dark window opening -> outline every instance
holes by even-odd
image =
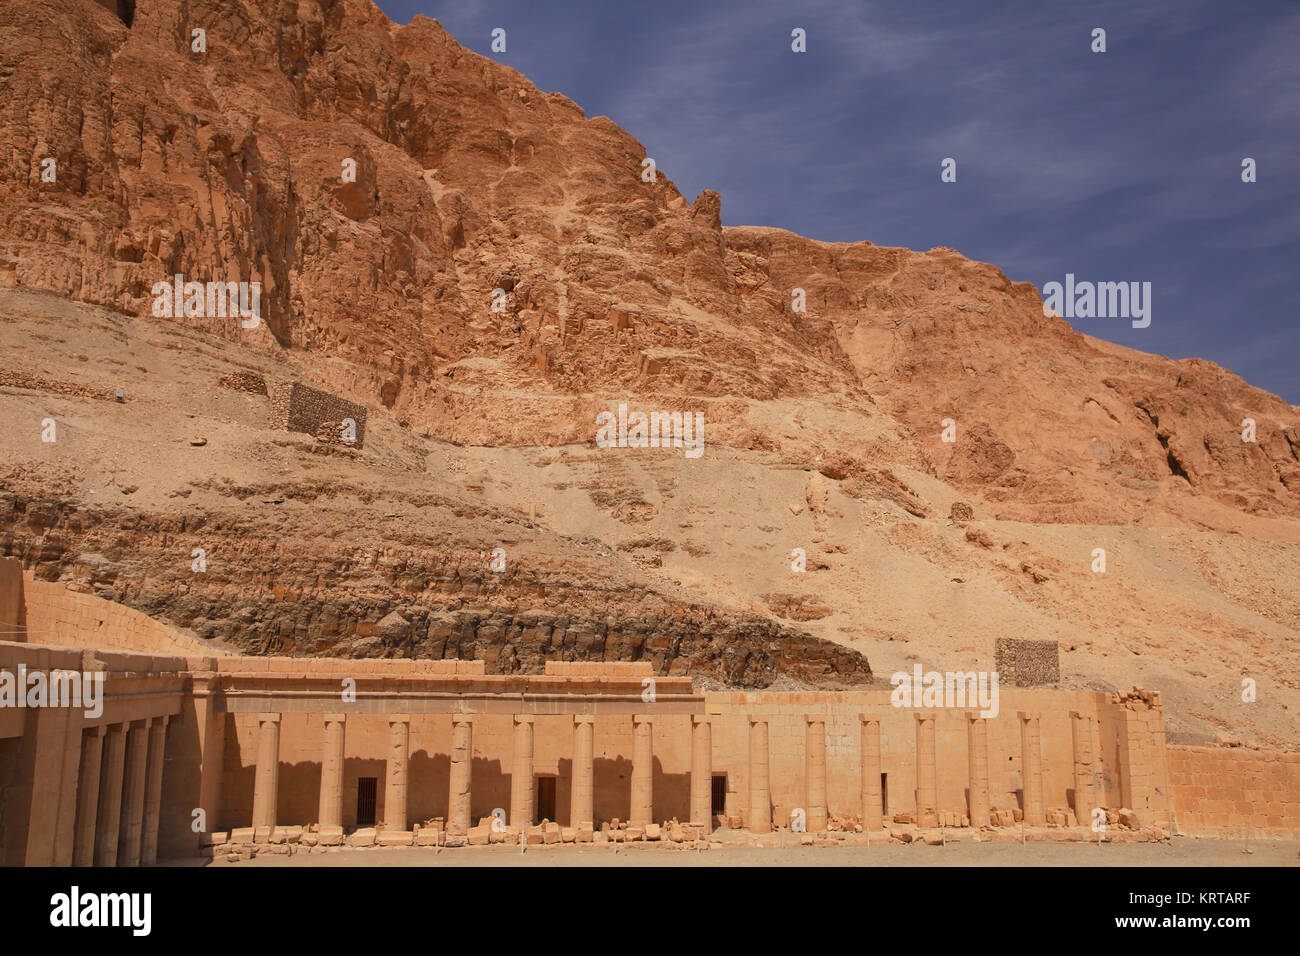
[[[882,814],[883,816],[888,817],[889,813],[888,787],[887,782],[887,773],[881,773],[880,777]]]
[[[556,821],[556,789],[557,777],[537,777],[537,815],[539,820]]]
[[[726,774],[712,776],[711,785],[711,813],[715,815],[726,814]]]
[[[357,800],[357,828],[374,827],[376,820],[377,777],[362,777],[358,779]]]

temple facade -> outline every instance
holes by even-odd
[[[1127,811],[1141,826],[1214,833],[1237,819],[1206,796],[1199,762],[1224,753],[1167,746],[1159,694],[1004,688],[996,716],[969,709],[893,707],[888,688],[852,692],[697,691],[690,677],[654,675],[648,662],[549,662],[541,675],[487,674],[483,661],[289,658],[137,652],[81,644],[121,644],[102,619],[117,614],[138,641],[167,649],[185,637],[119,606],[12,575],[0,577],[7,641],[0,642],[0,674],[43,675],[50,686],[71,674],[101,688],[98,699],[69,706],[0,705],[0,864],[134,866],[206,855],[219,845],[274,845],[288,832],[309,834],[312,845],[344,845],[360,832],[366,844],[447,846],[524,840],[545,821],[574,842],[597,841],[608,827],[686,827],[698,839],[720,828],[761,837],[776,829],[873,833],[893,826],[1089,828],[1098,808]],[[1296,756],[1250,753],[1279,797],[1276,815],[1265,806],[1255,832],[1295,833]],[[1178,820],[1180,793],[1195,810]]]

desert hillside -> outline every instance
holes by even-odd
[[[1173,741],[1231,736],[1294,744],[1300,619],[1300,410],[1206,361],[1174,361],[1099,342],[1044,314],[1037,289],[951,250],[823,243],[769,227],[722,228],[718,194],[681,197],[665,169],[643,182],[644,149],[628,132],[459,45],[433,20],[395,26],[367,0],[136,0],[128,26],[113,3],[74,0],[0,6],[0,69],[10,93],[0,104],[0,339],[0,497],[0,549],[39,573],[129,604],[185,629],[257,652],[482,657],[501,670],[536,670],[545,657],[650,658],[659,669],[741,686],[859,684],[912,665],[990,669],[997,636],[1060,640],[1064,686],[1161,689]],[[242,371],[269,383],[301,379],[370,407],[365,447],[353,452],[270,427],[266,395],[221,386]],[[595,416],[618,405],[703,413],[705,452],[597,448]],[[153,284],[173,277],[263,283],[262,323],[152,316]],[[1258,702],[1241,702],[1242,677],[1258,680]],[[807,550],[807,573],[791,572],[792,549]],[[191,27],[206,29],[207,51],[191,50]],[[209,555],[205,574],[191,572],[192,548]],[[41,441],[44,419],[56,420],[58,441]],[[489,570],[494,548],[505,549],[506,571]],[[1255,420],[1257,441],[1242,442],[1242,419]],[[42,179],[44,158],[57,159],[55,181]],[[1093,571],[1094,549],[1106,549],[1106,572]]]

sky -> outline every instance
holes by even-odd
[[[1041,289],[1050,282],[1150,282],[1150,325],[1137,329],[1124,317],[1068,319],[1081,332],[1153,353],[1209,359],[1300,405],[1300,3],[1295,0],[1189,0],[1108,2],[901,0],[894,2],[735,0],[565,0],[378,0],[381,9],[399,24],[420,13],[438,20],[463,46],[517,69],[542,90],[563,92],[592,116],[606,115],[636,138],[689,201],[707,187],[721,193],[723,225],[772,225],[820,240],[927,249],[945,245]],[[493,29],[506,30],[506,52],[491,51]],[[955,159],[956,182],[941,181],[941,163]],[[791,51],[795,28],[806,31],[806,53]],[[1242,182],[1245,158],[1254,159],[1256,182]],[[1092,52],[1096,28],[1105,29],[1105,53]]]

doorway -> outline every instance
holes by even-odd
[[[725,774],[711,776],[711,813],[715,816],[726,814],[726,786],[727,778]],[[696,821],[700,822],[712,822],[710,821]]]
[[[362,777],[358,779],[357,798],[357,828],[374,827],[376,820],[377,777]]]
[[[553,776],[538,776],[537,781],[537,792],[536,813],[538,820],[556,821],[556,788],[557,778]]]

